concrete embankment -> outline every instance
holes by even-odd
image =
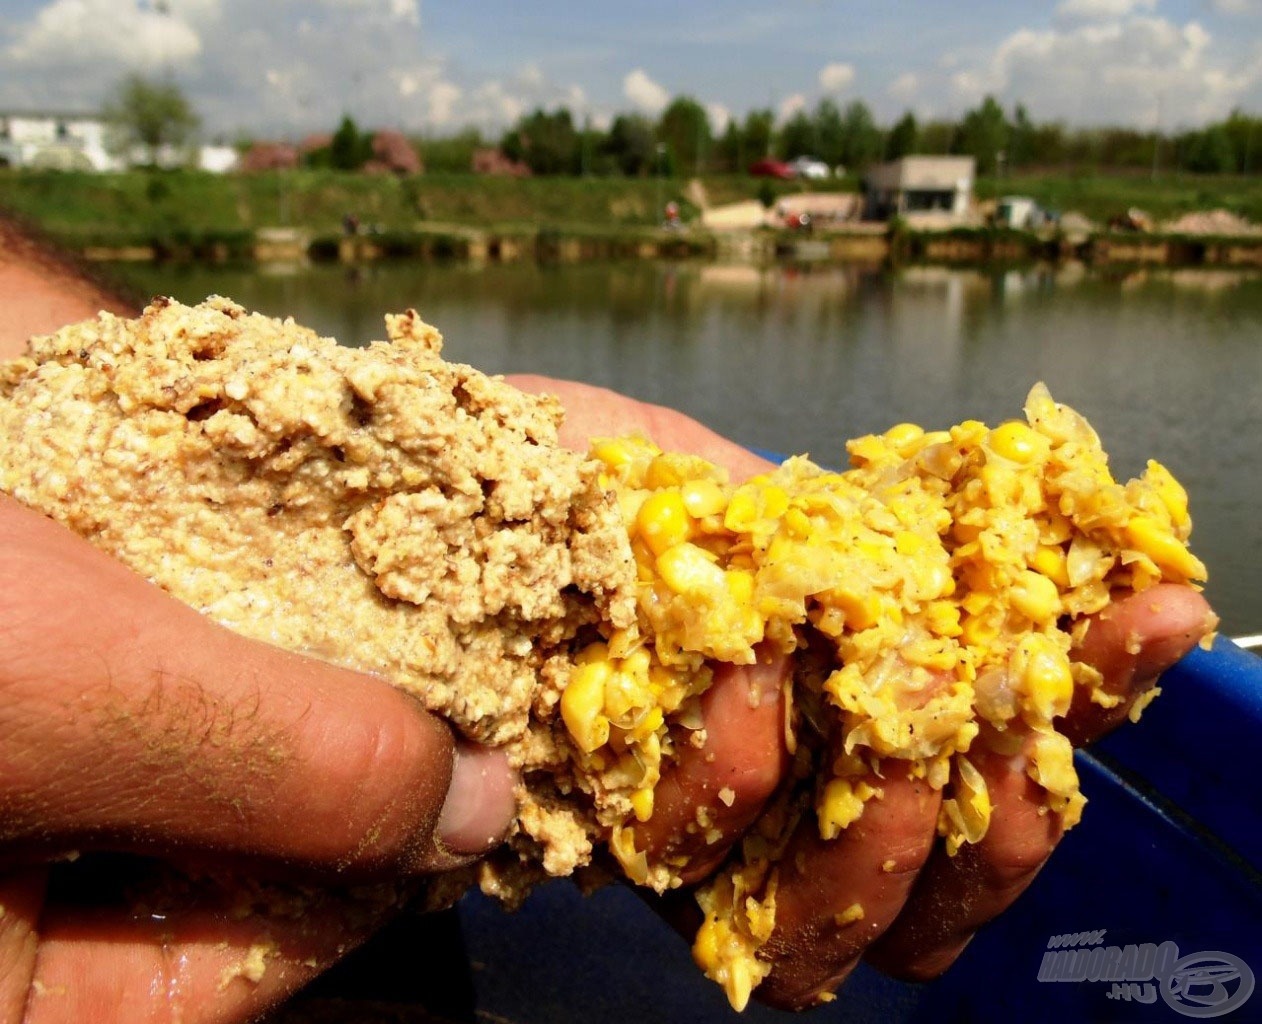
[[[899,225],[852,223],[792,230],[772,227],[727,230],[526,226],[494,229],[445,224],[423,224],[411,229],[353,234],[328,234],[296,228],[269,228],[223,236],[128,240],[125,244],[84,246],[79,250],[86,259],[97,261],[154,260],[226,262],[270,262],[333,261],[356,263],[385,259],[576,262],[585,260],[691,258],[760,263],[776,260],[966,264],[1075,260],[1091,265],[1162,265],[1184,267],[1262,267],[1262,234],[1224,236],[1100,231],[1069,236],[1056,231],[1030,232],[982,227],[912,230]]]

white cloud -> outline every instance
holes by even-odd
[[[141,8],[132,0],[53,0],[37,12],[33,20],[14,29],[5,56],[18,64],[62,67],[87,65],[102,62],[116,69],[129,68],[150,71],[196,59],[204,49],[198,30],[178,13],[164,14],[149,8]],[[202,18],[216,14],[216,4],[202,1],[191,5]]]
[[[713,131],[716,135],[724,133],[732,119],[732,114],[728,107],[720,103],[709,103],[704,106]]]
[[[886,89],[887,95],[893,99],[902,103],[909,103],[914,99],[919,88],[920,81],[918,76],[912,72],[905,72],[894,79]]]
[[[782,124],[789,120],[795,114],[805,109],[807,105],[807,101],[805,95],[801,93],[796,93],[788,96],[781,101],[777,110],[777,123]]]
[[[637,68],[626,75],[623,81],[623,96],[645,114],[656,115],[662,112],[670,101],[670,94],[666,89],[655,81],[642,68]]]
[[[828,64],[821,69],[818,75],[818,82],[821,89],[827,93],[834,93],[841,92],[854,81],[856,73],[853,65],[846,63],[834,62]]]
[[[1105,20],[1121,18],[1140,10],[1153,11],[1156,6],[1156,0],[1061,0],[1055,10],[1056,15],[1064,19]]]
[[[1062,119],[1072,124],[1127,124],[1151,126],[1159,122],[1167,130],[1223,117],[1262,81],[1262,70],[1257,64],[1232,66],[1216,53],[1210,33],[1196,20],[1180,24],[1164,17],[1131,13],[1121,17],[1084,20],[1051,28],[1021,28],[1004,38],[987,57],[974,61],[960,60],[940,72],[957,111],[991,94],[1005,104],[1023,102],[1036,119]],[[920,95],[931,93],[934,82],[923,82]],[[1098,9],[1113,0],[1090,0]],[[1118,5],[1133,11],[1137,4]]]
[[[433,83],[427,93],[427,121],[431,127],[448,128],[457,126],[454,117],[458,101],[463,96],[463,91],[453,83],[439,80]]]
[[[420,22],[420,11],[419,0],[318,0],[324,7],[349,9],[372,17],[419,26]]]

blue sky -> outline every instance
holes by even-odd
[[[1262,113],[1262,0],[1055,0],[1047,3],[845,0],[583,2],[436,0],[0,0],[0,108],[94,109],[127,71],[172,75],[193,99],[210,133],[289,136],[327,128],[346,110],[366,124],[441,133],[471,124],[496,132],[535,106],[562,105],[600,125],[622,110],[656,114],[669,97],[687,93],[708,106],[716,128],[756,107],[772,106],[784,115],[828,96],[842,104],[861,97],[887,123],[909,108],[922,117],[957,115],[991,92],[1007,105],[1024,101],[1033,118],[1176,128],[1223,116],[1235,106]]]

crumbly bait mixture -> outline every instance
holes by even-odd
[[[662,451],[643,437],[598,440],[586,459],[556,447],[559,407],[439,357],[440,337],[412,313],[387,319],[389,340],[358,352],[216,298],[192,309],[159,300],[134,323],[107,316],[33,342],[30,356],[0,368],[0,488],[66,523],[188,603],[244,634],[388,675],[475,740],[506,745],[525,778],[515,835],[478,870],[482,889],[513,903],[540,875],[585,871],[603,842],[631,880],[662,890],[678,884],[680,863],[653,863],[637,845],[636,826],[652,818],[655,787],[682,745],[698,740],[701,701],[717,661],[748,664],[774,650],[797,659],[788,717],[795,760],[793,775],[722,871],[697,893],[706,917],[693,947],[696,961],[740,1009],[770,966],[758,954],[774,930],[778,862],[796,825],[813,817],[824,840],[855,822],[891,772],[906,772],[945,792],[938,827],[949,852],[985,836],[991,809],[984,779],[968,756],[975,744],[1026,744],[1030,772],[1068,828],[1083,810],[1069,743],[1054,727],[1078,688],[1109,704],[1097,673],[1069,660],[1076,622],[1106,606],[1111,592],[1205,579],[1205,568],[1185,547],[1191,526],[1184,490],[1158,462],[1126,485],[1113,480],[1098,437],[1082,417],[1035,386],[1022,418],[992,428],[974,420],[934,432],[907,423],[848,443],[852,469],[830,473],[799,457],[738,486],[702,458]]]

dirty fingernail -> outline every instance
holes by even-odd
[[[516,780],[503,751],[457,742],[455,762],[447,796],[437,825],[438,839],[445,849],[455,854],[482,854],[497,845],[509,827],[516,811],[514,789]]]

